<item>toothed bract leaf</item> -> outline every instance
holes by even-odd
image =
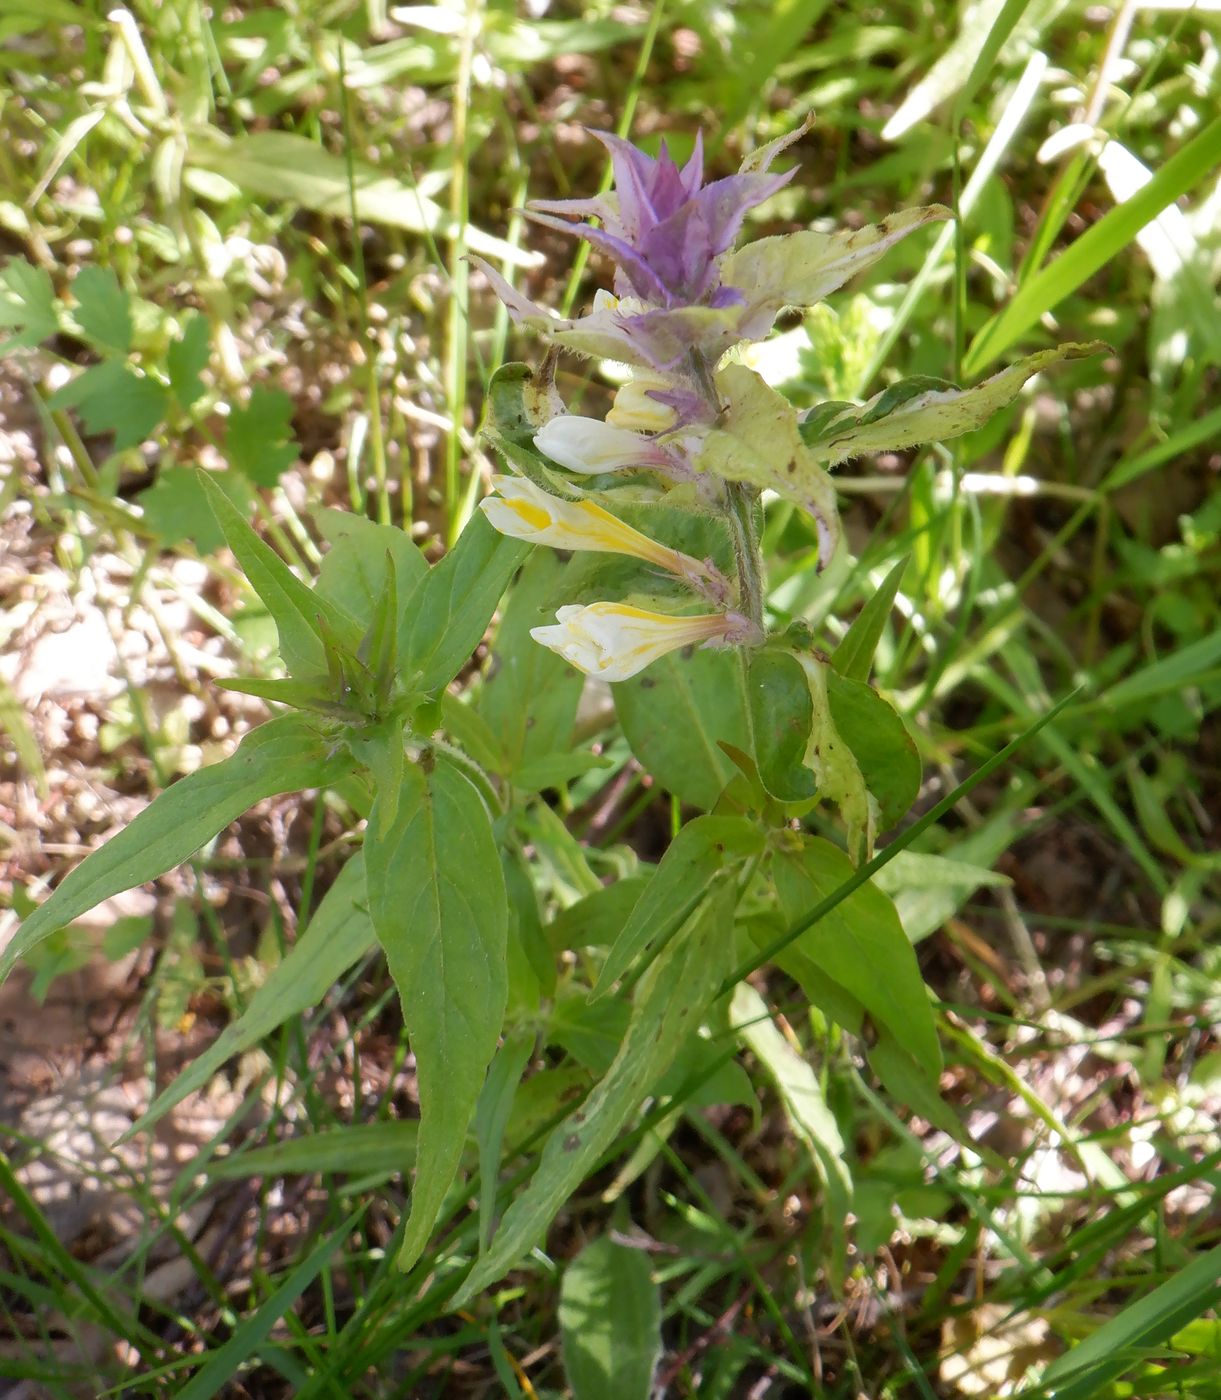
[[[825,567],[836,551],[841,537],[834,486],[814,455],[803,444],[792,405],[754,371],[740,364],[730,364],[716,374],[716,385],[724,407],[717,426],[706,435],[696,467],[727,480],[745,482],[759,489],[770,489],[799,506],[813,517],[819,534],[820,566]]]
[[[760,239],[727,256],[722,265],[723,283],[742,292],[748,304],[759,312],[770,311],[771,318],[784,306],[811,307],[871,265],[910,233],[933,222],[953,218],[952,211],[941,205],[904,210],[866,228],[829,234],[808,230]]]
[[[1100,342],[1064,345],[1033,354],[970,389],[918,381],[904,381],[875,396],[861,410],[821,421],[816,432],[802,434],[814,460],[828,466],[862,455],[898,450],[919,444],[949,439],[980,427],[1014,400],[1024,384],[1034,375],[1059,362],[1096,355],[1108,348]]]

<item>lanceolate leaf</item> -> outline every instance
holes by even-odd
[[[320,1002],[332,985],[374,944],[374,933],[366,905],[364,857],[358,852],[345,866],[290,951],[256,990],[247,1008],[157,1099],[129,1131],[128,1137],[149,1128],[178,1103],[204,1085],[227,1060],[244,1052],[286,1021]]]
[[[295,576],[284,561],[255,533],[208,472],[200,471],[199,478],[228,544],[256,592],[264,602],[275,621],[279,635],[281,655],[288,669],[300,679],[326,672],[326,663],[323,639],[325,625],[342,645],[354,653],[360,642],[362,628],[346,611],[317,593]]]
[[[878,807],[868,790],[860,765],[847,741],[839,732],[830,702],[829,687],[830,665],[811,653],[795,652],[793,656],[805,674],[812,705],[810,734],[802,761],[815,775],[819,796],[836,804],[847,829],[849,851],[858,862],[870,858],[876,829]]]
[[[657,869],[640,896],[624,928],[613,943],[590,998],[602,997],[644,952],[663,946],[666,939],[689,915],[705,893],[712,878],[720,871],[729,870],[763,849],[763,833],[757,825],[740,817],[701,816],[686,824],[671,843]]]
[[[405,1270],[415,1262],[427,1241],[455,1175],[488,1066],[496,1050],[507,999],[506,947],[507,927],[506,897],[500,862],[487,813],[477,792],[463,775],[442,759],[428,772],[416,765],[404,771],[393,821],[378,794],[369,819],[365,849],[370,914],[401,998],[405,1023],[416,1060],[420,1105],[420,1129],[417,1173],[399,1263]]]
[[[762,650],[751,659],[748,674],[749,697],[758,773],[764,787],[773,797],[786,802],[800,802],[814,797],[818,788],[813,773],[804,764],[804,756],[811,732],[812,706],[809,689],[801,668],[793,657],[782,652]]]
[[[869,597],[832,656],[832,665],[839,674],[852,680],[868,681],[878,643],[893,606],[909,556],[905,556],[894,564],[879,587]]]
[[[834,487],[815,455],[804,446],[791,404],[772,388],[754,371],[741,364],[730,364],[718,373],[715,380],[725,407],[715,428],[706,436],[697,466],[727,480],[746,482],[760,489],[770,489],[806,510],[815,520],[820,547],[819,567],[825,567],[839,546],[840,530]]]
[[[873,1019],[895,1036],[925,1073],[935,1079],[942,1068],[934,1018],[912,946],[904,933],[891,899],[875,886],[867,882],[799,938],[794,946],[863,1005]],[[844,853],[822,838],[807,837],[777,854],[773,868],[776,887],[786,918],[795,922],[854,875],[854,868]]]
[[[8,973],[14,962],[55,931],[119,892],[154,879],[183,862],[255,802],[275,794],[326,785],[343,774],[348,759],[335,752],[307,718],[293,714],[270,719],[245,738],[231,758],[183,777],[164,791],[122,831],[78,865],[39,908],[28,917],[0,959],[0,979]]]
[[[815,434],[801,434],[815,460],[827,467],[858,456],[902,449],[913,445],[950,439],[979,427],[1014,400],[1026,381],[1053,363],[1099,354],[1106,346],[1096,343],[1066,345],[1033,354],[970,389],[928,384],[925,380],[901,382],[877,395],[860,410],[850,411],[828,422],[821,420]]]
[[[530,546],[496,532],[480,511],[474,514],[455,546],[425,575],[403,605],[398,651],[402,674],[422,691],[435,691],[449,684],[482,639],[507,584],[528,553]]]
[[[666,1071],[688,1038],[693,1035],[728,969],[733,952],[729,932],[738,895],[733,880],[718,875],[705,898],[638,983],[629,1023],[615,1060],[583,1106],[556,1129],[546,1143],[538,1169],[523,1193],[509,1208],[489,1252],[478,1261],[454,1302],[459,1306],[503,1275],[543,1234],[558,1210],[614,1143],[646,1095]]]

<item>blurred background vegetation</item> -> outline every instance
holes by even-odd
[[[607,178],[593,126],[684,155],[702,127],[716,173],[814,112],[797,176],[750,232],[853,226],[935,199],[961,211],[956,227],[896,248],[869,282],[785,326],[754,363],[798,404],[868,396],[902,374],[973,381],[1020,349],[1102,338],[1112,353],[1060,368],[984,429],[941,449],[858,462],[839,473],[857,569],[834,601],[819,594],[807,526],[783,509],[768,517],[776,612],[811,618],[833,640],[898,559],[910,554],[876,674],[915,734],[926,768],[923,809],[1074,687],[1074,703],[923,846],[993,870],[901,893],[900,909],[940,1005],[949,1061],[942,1122],[878,1098],[853,1053],[776,973],[759,990],[784,1016],[793,1077],[748,1084],[728,1107],[677,1106],[664,1134],[628,1142],[511,1282],[459,1315],[447,1306],[475,1238],[455,1228],[409,1285],[392,1268],[404,1148],[414,1085],[385,968],[366,960],[317,1007],[225,1064],[151,1137],[115,1145],[159,1088],[242,1010],[355,840],[339,800],[265,802],[184,870],[58,934],[0,994],[0,1375],[15,1396],[634,1396],[654,1361],[663,1394],[713,1396],[1221,1395],[1218,1004],[1221,639],[1221,314],[1221,10],[1210,0],[828,3],[824,0],[409,4],[312,0],[279,6],[2,0],[5,85],[0,95],[0,630],[0,939],[64,870],[177,776],[223,754],[265,709],[213,682],[268,666],[275,633],[231,564],[192,471],[202,464],[305,577],[323,554],[311,511],[330,504],[402,526],[434,555],[459,533],[492,469],[478,438],[484,385],[505,359],[534,358],[464,258],[474,250],[556,308],[584,308],[606,272],[520,217],[524,199],[590,193]],[[532,808],[532,843],[552,914],[610,875],[632,876],[662,851],[678,809],[642,779],[604,706],[586,725],[612,762]],[[811,1065],[850,1145],[856,1190],[849,1278],[829,1280],[799,1084]],[[1095,1368],[1055,1386],[1043,1370],[1079,1339],[1093,1338]],[[559,383],[574,407],[606,402],[598,374],[570,360]]]

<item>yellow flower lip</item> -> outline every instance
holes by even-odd
[[[639,559],[680,578],[698,590],[720,600],[728,592],[723,577],[709,565],[661,543],[631,527],[591,500],[569,501],[553,496],[524,477],[496,476],[492,478],[497,494],[485,498],[479,505],[492,525],[502,533],[528,542],[562,549],[621,554]]]
[[[585,673],[612,683],[628,680],[663,655],[689,645],[727,644],[743,639],[750,625],[733,612],[677,616],[655,613],[628,604],[599,602],[588,605],[566,605],[557,610],[557,624],[532,629],[531,636]]]

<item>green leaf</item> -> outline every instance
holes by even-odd
[[[538,256],[469,225],[462,227],[436,202],[393,176],[357,161],[350,181],[347,161],[309,138],[282,131],[262,131],[222,142],[192,141],[187,152],[189,165],[218,173],[260,201],[284,200],[321,214],[348,220],[354,198],[357,219],[448,239],[459,233],[466,248],[498,261],[529,268],[542,260]]]
[[[247,404],[233,409],[229,416],[225,439],[225,449],[229,464],[259,486],[266,488],[274,487],[282,474],[295,464],[300,453],[292,429],[293,401],[285,391],[258,386],[254,388]]]
[[[126,1133],[131,1137],[149,1128],[185,1098],[204,1087],[225,1062],[256,1045],[279,1026],[321,1002],[331,987],[376,941],[367,909],[363,855],[358,852],[348,861],[287,954],[256,989],[246,1010],[156,1098],[144,1115]]]
[[[197,469],[179,466],[163,466],[158,471],[156,481],[137,497],[145,522],[165,545],[188,541],[203,555],[212,554],[225,543],[224,534],[212,510]],[[254,498],[244,478],[233,472],[222,471],[210,474],[216,485],[228,495],[235,509],[243,518],[248,517]]]
[[[87,340],[102,353],[115,353],[124,357],[131,348],[133,332],[129,296],[120,285],[112,269],[95,265],[84,266],[70,285],[77,302],[73,317]]]
[[[985,325],[972,342],[963,363],[967,374],[977,373],[1017,341],[1045,313],[1077,289],[1136,238],[1142,229],[1196,184],[1214,172],[1221,161],[1221,117],[1216,117],[1162,166],[1135,194],[1092,224],[1065,252],[1026,281],[1002,310]]]
[[[497,1280],[540,1238],[559,1209],[617,1139],[647,1093],[669,1067],[713,1001],[732,955],[732,939],[727,936],[736,908],[737,892],[733,880],[717,875],[705,898],[638,982],[629,1023],[616,1058],[581,1108],[556,1128],[547,1141],[533,1179],[508,1210],[488,1252],[479,1259],[454,1301],[458,1307]]]
[[[393,562],[398,599],[407,599],[429,570],[423,554],[402,529],[374,522],[362,516],[336,509],[324,509],[315,514],[314,521],[329,546],[321,566],[315,591],[336,604],[357,621],[367,624],[377,608],[383,593],[387,553]]]
[[[189,858],[217,833],[256,802],[279,793],[325,786],[342,774],[345,764],[311,723],[298,714],[272,718],[245,737],[231,758],[183,777],[156,797],[126,828],[94,852],[66,876],[50,896],[22,925],[0,958],[0,979],[7,975],[15,961],[48,936],[111,896],[156,878]]]
[[[1106,1386],[1147,1358],[1150,1349],[1163,1349],[1174,1333],[1221,1301],[1221,1244],[1198,1256],[1163,1283],[1109,1319],[1088,1338],[1050,1363],[1037,1388],[1022,1394],[1053,1397],[1057,1400],[1089,1400],[1103,1393]]]
[[[507,1000],[506,948],[507,916],[503,875],[487,812],[468,779],[442,759],[427,774],[422,767],[407,767],[392,822],[379,792],[369,818],[365,849],[370,914],[402,1001],[404,1020],[416,1060],[420,1105],[419,1155],[411,1208],[399,1257],[400,1268],[408,1269],[421,1254],[452,1184],[488,1066],[496,1050]]]
[[[970,389],[925,387],[925,381],[919,381],[913,394],[901,382],[871,399],[860,411],[849,413],[822,426],[816,437],[808,441],[809,451],[827,467],[861,455],[900,450],[918,444],[947,440],[977,428],[1014,400],[1027,380],[1055,363],[1099,354],[1105,347],[1099,342],[1084,344],[1068,344],[1031,355]]]
[[[813,452],[804,445],[793,406],[754,371],[741,364],[730,364],[716,374],[716,386],[725,405],[715,427],[707,434],[695,466],[730,481],[745,482],[760,490],[770,489],[812,515],[818,530],[820,568],[825,568],[840,545],[840,525],[834,485]]]
[[[563,659],[530,637],[530,629],[553,621],[559,581],[564,575],[564,566],[554,551],[538,548],[526,562],[513,585],[497,632],[490,671],[478,703],[478,711],[496,737],[505,756],[504,774],[513,779],[523,766],[556,757],[567,758],[584,677]]]
[[[535,1037],[532,1031],[520,1031],[506,1040],[493,1059],[476,1108],[475,1130],[478,1147],[480,1176],[479,1229],[480,1248],[486,1251],[494,1224],[504,1137],[520,1080],[534,1050]]]
[[[639,676],[612,686],[618,718],[634,755],[659,784],[683,801],[709,811],[738,770],[717,744],[721,739],[749,753],[751,745],[744,662],[735,650],[697,650],[689,654],[675,652],[658,660]]]
[[[217,1178],[234,1179],[265,1175],[270,1176],[311,1175],[318,1173],[354,1176],[405,1175],[413,1166],[417,1152],[419,1123],[414,1120],[394,1120],[382,1122],[347,1124],[337,1128],[313,1131],[282,1139],[268,1146],[248,1149],[209,1162],[209,1174]]]
[[[641,893],[627,921],[611,947],[589,999],[598,1000],[640,959],[652,950],[655,954],[686,920],[703,897],[712,879],[721,870],[732,874],[745,858],[763,851],[764,837],[758,825],[742,817],[700,816],[683,826],[670,844],[654,874]]]
[[[565,1270],[560,1288],[559,1317],[565,1372],[575,1400],[649,1400],[655,1368],[661,1353],[661,1301],[647,1254],[618,1244],[604,1236],[586,1246]]]
[[[878,643],[891,612],[909,557],[905,556],[894,564],[879,587],[869,597],[832,655],[832,665],[840,675],[852,680],[867,682]]]
[[[814,797],[818,788],[813,775],[803,762],[811,730],[813,712],[809,688],[800,666],[792,656],[770,650],[761,650],[749,662],[749,697],[758,775],[768,793],[782,802],[802,802]]]
[[[51,409],[77,408],[88,434],[114,433],[114,451],[122,451],[143,442],[165,418],[170,400],[167,390],[155,380],[141,375],[119,360],[107,360],[84,371],[51,396],[48,405]]]
[[[421,691],[430,692],[444,688],[457,674],[482,639],[509,580],[528,553],[530,546],[496,532],[481,512],[475,512],[456,544],[422,579],[405,602],[398,646],[401,670]]]
[[[847,678],[828,668],[826,678],[830,712],[839,735],[852,752],[868,790],[878,806],[878,826],[883,831],[894,825],[907,813],[919,794],[922,776],[922,767],[915,744],[901,718],[891,705],[865,682]]]
[[[0,329],[17,331],[14,335],[0,343],[0,359],[19,348],[32,348],[55,336],[60,331],[54,285],[47,270],[13,256],[0,273]]]
[[[619,936],[644,890],[648,888],[649,880],[643,876],[633,876],[617,880],[594,891],[558,913],[544,931],[550,947],[555,952],[593,948],[609,947]]]
[[[299,679],[327,673],[327,658],[323,640],[326,627],[344,648],[354,656],[361,640],[361,629],[355,619],[326,598],[315,593],[291,571],[281,558],[253,531],[209,473],[201,470],[198,477],[228,544],[254,590],[267,607],[278,629],[281,655],[288,669]]]
[[[740,1037],[775,1083],[791,1128],[810,1154],[827,1195],[825,1213],[836,1241],[831,1273],[842,1281],[845,1255],[844,1223],[852,1204],[852,1180],[845,1158],[846,1148],[836,1120],[826,1102],[819,1080],[811,1064],[782,1036],[760,994],[748,983],[742,982],[735,988],[730,1015]]]
[[[206,317],[196,311],[184,319],[180,336],[167,347],[166,367],[171,389],[180,406],[185,409],[194,404],[204,393],[204,385],[201,376],[209,363],[211,350],[209,325]]]
[[[903,930],[892,902],[877,886],[866,882],[797,939],[794,946],[861,1003],[877,1024],[890,1030],[934,1082],[942,1066],[934,1018],[913,948]],[[773,867],[776,889],[787,921],[793,923],[854,876],[854,867],[844,852],[821,838],[803,837],[777,853]]]

